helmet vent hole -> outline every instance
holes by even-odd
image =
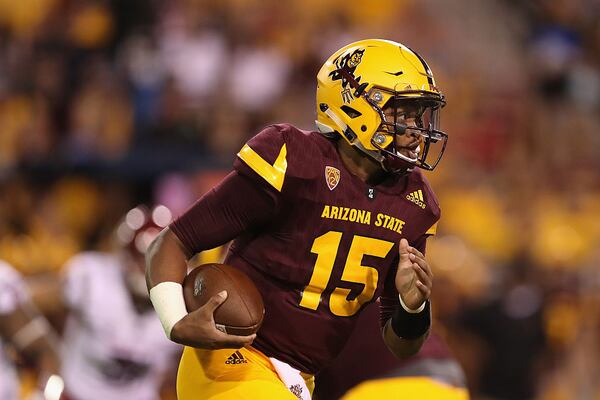
[[[366,125],[362,125],[361,127],[361,131],[365,132],[367,129]]]
[[[360,112],[346,105],[344,105],[340,107],[342,111],[348,115],[349,117],[353,119],[358,117],[362,115]]]

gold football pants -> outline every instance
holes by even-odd
[[[290,392],[279,378],[269,359],[262,353],[251,347],[239,349],[204,350],[185,347],[180,362],[177,380],[177,394],[179,400],[190,400],[209,399],[213,400],[246,399],[250,400],[261,399],[274,399],[297,400],[296,396]],[[302,374],[310,391],[314,390],[314,376]]]

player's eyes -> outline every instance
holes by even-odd
[[[397,119],[400,121],[413,121],[420,120],[420,116],[414,113],[407,113],[405,114],[399,114],[397,115]]]
[[[404,123],[402,124],[413,125],[419,127],[423,127],[426,108],[421,106],[416,107],[399,107],[395,109],[391,107],[384,109],[384,113],[386,121],[389,122]]]

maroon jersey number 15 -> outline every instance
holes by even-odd
[[[378,282],[378,270],[370,266],[362,265],[363,256],[367,255],[381,258],[385,258],[395,243],[387,241],[363,236],[355,235],[348,251],[341,278],[343,281],[363,284],[364,288],[358,296],[352,300],[347,299],[351,289],[336,287],[330,296],[329,305],[330,310],[334,315],[347,317],[355,314],[365,302],[369,301],[373,298]],[[315,239],[311,249],[312,253],[317,254],[317,258],[309,284],[305,288],[299,305],[306,308],[316,310],[321,300],[322,294],[329,282],[342,238],[342,232],[330,231]]]

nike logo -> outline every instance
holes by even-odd
[[[404,73],[402,72],[404,71],[399,71],[394,73],[392,72],[383,71],[386,73],[391,75],[398,76]]]

